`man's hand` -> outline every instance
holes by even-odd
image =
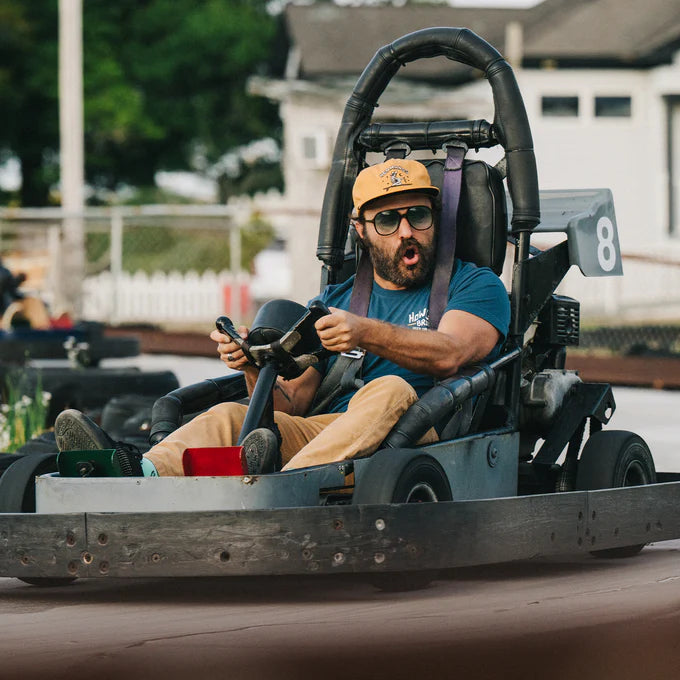
[[[345,352],[350,351],[361,345],[366,318],[330,306],[331,314],[320,318],[315,324],[315,328],[324,348],[336,352]]]
[[[214,341],[218,343],[217,350],[221,360],[231,369],[238,370],[245,370],[247,367],[252,366],[237,343],[228,336],[215,329],[210,334],[210,338]],[[240,336],[245,340],[248,336],[249,328],[240,325],[237,330]]]

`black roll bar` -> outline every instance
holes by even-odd
[[[470,148],[486,148],[496,146],[499,142],[492,125],[487,120],[457,120],[453,121],[443,121],[408,123],[374,123],[367,127],[359,136],[359,144],[367,151],[384,151],[390,145],[396,143],[404,143],[412,150],[435,150],[440,149],[448,142],[452,140],[462,141]]]
[[[156,400],[152,409],[151,428],[149,436],[149,441],[152,446],[158,443],[182,424],[185,415],[196,413],[221,402],[232,401],[247,397],[246,383],[244,374],[240,372],[211,379],[207,379],[187,386],[181,387]]]
[[[358,80],[347,102],[337,137],[323,204],[317,251],[317,255],[324,263],[324,284],[334,282],[336,273],[342,268],[349,216],[352,204],[351,190],[363,157],[358,148],[358,138],[369,123],[379,98],[399,68],[416,59],[443,56],[483,71],[492,88],[495,110],[493,125],[495,133],[507,156],[508,185],[513,204],[512,229],[514,233],[529,232],[538,224],[540,216],[536,165],[530,128],[524,105],[513,71],[497,50],[469,29],[442,27],[425,29],[408,34],[379,49]]]

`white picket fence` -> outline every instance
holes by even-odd
[[[87,277],[84,282],[84,318],[99,321],[115,323],[175,323],[212,321],[221,314],[227,314],[238,322],[250,313],[249,288],[249,277],[244,274],[234,278],[227,270],[217,273],[208,270],[202,274],[191,271],[184,274],[177,272],[132,273],[121,272],[116,276],[106,271],[95,276]],[[240,295],[233,295],[235,289],[240,290]]]

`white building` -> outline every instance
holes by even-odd
[[[531,9],[477,9],[415,4],[402,7],[339,7],[329,3],[288,7],[286,18],[291,47],[285,81],[252,80],[251,89],[280,102],[284,131],[284,167],[286,215],[276,221],[284,226],[293,263],[293,296],[303,302],[318,288],[320,266],[315,257],[318,220],[334,142],[344,107],[357,77],[379,47],[411,31],[432,26],[467,26],[498,48],[515,67],[533,131],[541,189],[610,187],[614,194],[626,275],[621,279],[583,281],[579,272],[570,272],[563,291],[580,299],[585,317],[666,318],[680,314],[680,4],[675,0],[549,0]],[[389,84],[373,119],[378,120],[494,119],[489,85],[470,69],[439,58],[411,63]]]

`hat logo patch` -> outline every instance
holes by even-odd
[[[388,191],[394,187],[406,186],[412,184],[409,177],[409,171],[405,168],[401,166],[391,166],[379,174],[383,181],[383,190]]]

